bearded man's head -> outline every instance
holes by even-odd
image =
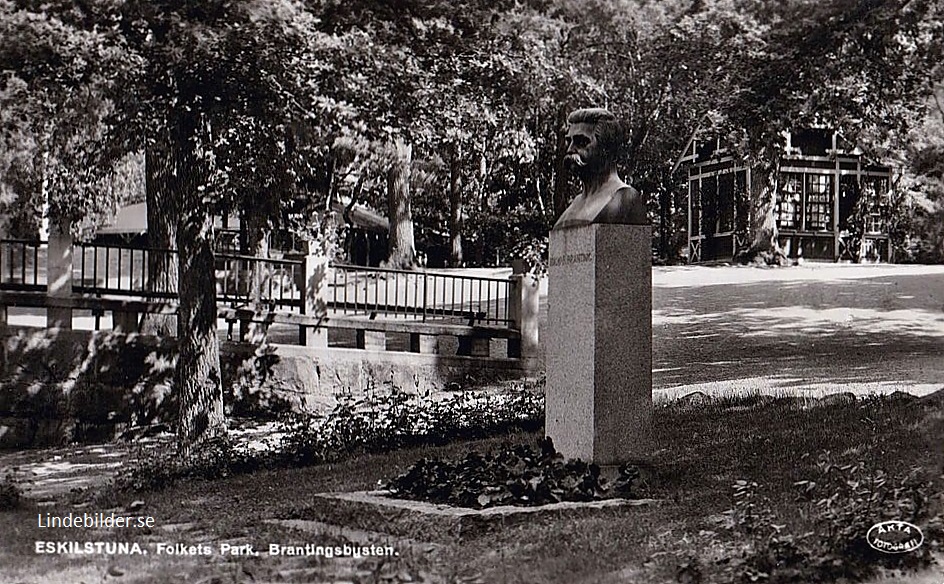
[[[578,177],[585,182],[596,176],[609,173],[615,166],[624,142],[624,134],[622,126],[614,115],[606,109],[597,108],[575,110],[568,116],[567,151],[564,161]]]

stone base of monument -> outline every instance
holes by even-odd
[[[518,525],[544,521],[550,522],[589,516],[603,512],[611,514],[616,509],[648,505],[657,502],[651,499],[611,499],[588,502],[565,502],[532,507],[502,506],[478,510],[416,501],[392,498],[389,492],[380,490],[339,493],[322,493],[314,495],[305,509],[297,510],[292,516],[301,519],[310,519],[351,528],[436,542],[452,542],[494,532]]]
[[[552,230],[550,234],[546,363],[546,435],[552,438],[556,449],[566,457],[582,459],[606,466],[646,460],[651,450],[652,383],[651,378],[651,227],[647,225],[592,224]]]

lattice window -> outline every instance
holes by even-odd
[[[799,227],[799,216],[802,194],[802,174],[786,173],[781,178],[781,186],[778,194],[777,207],[777,220],[778,228],[795,229]]]
[[[885,223],[882,210],[886,203],[888,194],[888,183],[886,178],[869,177],[863,180],[863,195],[868,202],[869,213],[864,217],[864,227],[866,233],[875,234],[882,234],[885,230]]]
[[[830,175],[810,174],[807,178],[806,217],[806,230],[831,230],[831,216],[833,204],[833,192]]]

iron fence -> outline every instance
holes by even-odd
[[[216,258],[217,296],[219,301],[230,303],[234,305],[265,304],[275,307],[284,307],[301,310],[304,286],[303,260],[294,259],[279,259],[227,254],[217,254]]]
[[[329,307],[341,314],[379,316],[420,320],[462,319],[474,323],[505,324],[510,323],[510,280],[438,272],[386,269],[334,264],[329,277]]]

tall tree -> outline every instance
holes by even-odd
[[[148,245],[151,250],[147,258],[147,272],[150,289],[156,292],[176,295],[179,277],[178,260],[171,250],[176,249],[177,225],[180,217],[175,196],[176,162],[172,148],[170,130],[163,124],[156,124],[152,138],[145,144],[145,182],[147,217],[147,235]],[[161,336],[177,335],[177,315],[151,313],[144,315],[141,324],[141,333]]]
[[[778,181],[777,169],[783,154],[783,133],[789,130],[822,123],[843,132],[846,138],[879,158],[901,152],[909,130],[920,116],[931,84],[932,57],[940,44],[941,6],[932,0],[833,0],[826,2],[795,0],[776,4],[759,0],[718,0],[701,4],[701,10],[692,13],[683,25],[702,31],[723,62],[723,75],[714,78],[715,97],[704,102],[713,130],[722,134],[731,147],[756,170],[753,217],[755,238],[750,254],[764,253],[772,262],[781,257],[774,214]]]

